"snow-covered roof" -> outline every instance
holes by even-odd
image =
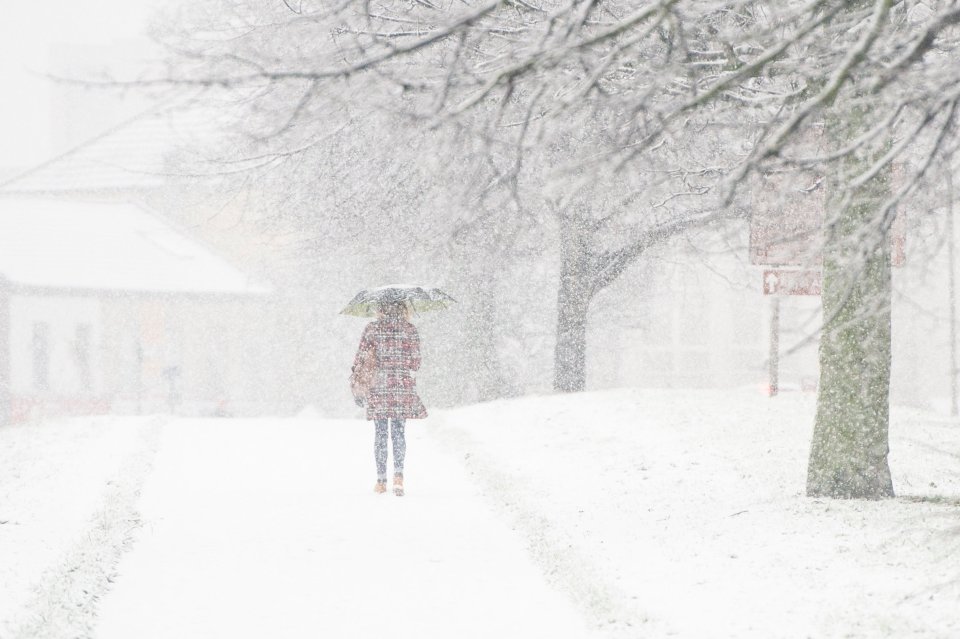
[[[16,286],[114,291],[224,294],[243,295],[269,293],[268,287],[254,280],[181,231],[133,204],[113,202],[84,202],[44,198],[0,198],[0,275]]]
[[[139,189],[162,186],[174,180],[185,178],[181,171],[171,170],[171,155],[201,148],[204,142],[218,134],[216,113],[186,99],[176,101],[165,101],[106,130],[59,155],[34,167],[0,178],[0,191],[7,193],[61,193],[65,192]]]

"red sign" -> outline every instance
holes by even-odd
[[[803,270],[769,269],[763,271],[763,294],[768,295],[820,295],[822,287],[821,271],[817,270]]]
[[[791,266],[803,269],[816,268],[822,264],[822,230],[825,206],[825,184],[823,179],[805,174],[773,173],[760,176],[753,181],[750,232],[750,263],[757,265],[780,267]],[[891,264],[896,267],[903,266],[906,261],[905,243],[906,231],[905,216],[901,210],[896,213],[890,232]],[[892,191],[897,192],[904,182],[906,170],[902,163],[894,163],[891,170]]]
[[[788,174],[762,175],[754,185],[750,234],[750,256],[752,264],[775,266],[807,266],[820,264],[821,229],[824,207],[824,189],[819,179],[811,178],[802,179]]]

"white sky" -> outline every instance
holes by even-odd
[[[52,82],[37,75],[52,69],[51,46],[64,43],[74,44],[107,45],[115,41],[142,38],[153,7],[161,6],[161,0],[46,0],[42,2],[4,2],[0,18],[0,76],[3,80],[3,97],[0,101],[0,168],[26,167],[44,160],[60,149],[54,148],[51,137],[52,123]]]

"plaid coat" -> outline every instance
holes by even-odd
[[[413,372],[420,368],[420,342],[417,330],[413,324],[403,318],[383,318],[368,324],[363,331],[354,364],[355,368],[360,366],[364,351],[371,349],[375,354],[376,372],[367,399],[367,420],[391,418],[420,419],[427,417],[426,409],[416,392]]]

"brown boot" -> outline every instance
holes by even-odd
[[[383,480],[378,480],[374,488],[374,492],[378,494],[382,494],[386,492],[387,488],[387,483],[385,479]]]
[[[403,475],[399,474],[395,474],[393,482],[393,491],[396,496],[404,496]]]

